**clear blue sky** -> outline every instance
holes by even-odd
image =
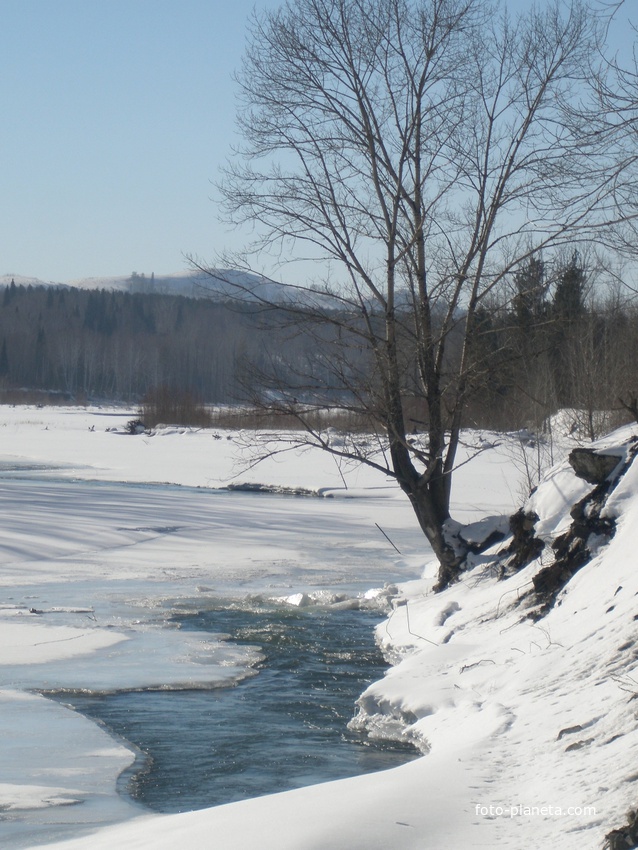
[[[1,63],[0,84],[0,274],[13,273],[53,280],[144,272],[168,273],[185,268],[184,253],[211,258],[227,239],[211,198],[219,167],[228,153],[234,130],[235,101],[231,73],[240,65],[248,17],[252,9],[276,4],[273,0],[0,0]]]
[[[0,274],[13,273],[60,281],[94,276],[167,273],[186,268],[185,253],[209,259],[233,239],[218,220],[213,185],[233,141],[235,105],[231,72],[241,64],[247,20],[252,9],[277,6],[279,0],[0,0],[0,31],[2,38],[0,85]],[[527,0],[510,0],[512,9]]]

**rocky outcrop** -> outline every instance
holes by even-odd
[[[614,829],[605,836],[605,842],[603,850],[629,850],[638,847],[638,810],[630,810],[627,815],[627,824],[619,829]]]
[[[503,574],[511,574],[520,570],[539,557],[545,546],[544,541],[535,536],[535,526],[539,519],[538,514],[521,509],[510,517],[510,529],[512,536],[512,541],[506,549],[499,553],[503,569]]]
[[[594,476],[600,479],[593,490],[575,504],[570,511],[572,522],[569,529],[552,543],[555,556],[554,562],[540,570],[532,579],[539,606],[533,615],[537,619],[542,617],[553,605],[560,591],[579,569],[590,561],[593,556],[593,551],[611,540],[615,533],[615,520],[604,512],[609,496],[632,463],[638,451],[638,441],[633,437],[620,454],[600,453],[587,449],[577,449],[570,454],[569,461],[578,476],[592,483]]]
[[[603,484],[622,462],[623,457],[613,453],[600,452],[589,448],[576,448],[570,453],[568,460],[578,477],[592,484]]]

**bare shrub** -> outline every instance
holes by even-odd
[[[246,406],[226,407],[215,409],[210,412],[211,424],[217,427],[238,430],[290,431],[303,430],[323,431],[330,428],[349,433],[366,434],[375,433],[378,429],[371,417],[363,415],[358,412],[340,408],[329,408],[313,409],[300,404],[295,411],[294,407],[288,412],[281,412],[274,409]]]
[[[83,396],[75,396],[70,393],[60,391],[43,389],[17,388],[3,389],[0,389],[0,404],[17,405],[60,406],[75,405],[82,406],[86,406],[88,400]]]
[[[147,428],[154,427],[160,424],[168,424],[195,427],[209,427],[213,424],[210,412],[196,397],[191,391],[162,385],[150,390],[142,401],[140,409],[140,417]]]

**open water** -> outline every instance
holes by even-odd
[[[174,624],[186,630],[224,634],[238,644],[258,647],[263,657],[254,674],[233,687],[177,691],[146,691],[101,695],[65,694],[59,699],[101,723],[140,750],[134,768],[120,778],[120,791],[157,812],[187,811],[396,766],[418,755],[409,745],[365,741],[346,729],[354,712],[356,699],[370,682],[381,677],[387,667],[375,645],[373,631],[380,613],[323,606],[295,607],[288,604],[250,600],[218,602],[202,611],[187,607],[173,615]]]

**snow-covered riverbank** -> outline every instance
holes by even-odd
[[[284,455],[243,473],[237,463],[238,435],[166,429],[154,435],[124,436],[127,411],[0,408],[0,502],[3,518],[0,582],[0,831],[8,847],[27,847],[68,835],[56,848],[173,848],[177,846],[234,848],[359,848],[524,847],[597,847],[608,830],[621,824],[632,800],[636,739],[632,704],[635,574],[633,570],[637,481],[630,469],[614,497],[619,518],[616,536],[569,584],[558,606],[535,624],[517,602],[526,593],[538,562],[502,582],[486,562],[444,594],[429,595],[436,569],[406,501],[394,485],[369,470],[338,468],[329,456],[308,452]],[[406,729],[428,755],[393,770],[180,815],[146,815],[115,796],[115,777],[132,759],[131,753],[87,720],[27,691],[61,687],[104,689],[180,685],[250,675],[255,655],[209,638],[166,628],[170,600],[212,593],[260,593],[302,602],[305,594],[355,599],[388,583],[402,583],[392,614],[377,632],[384,650],[396,666],[362,696],[357,723],[382,735]],[[471,441],[484,452],[457,472],[454,515],[464,523],[515,509],[521,498],[520,446],[505,438],[474,434]],[[569,521],[569,506],[588,488],[566,465],[538,492],[534,505],[548,540]],[[235,481],[316,490],[325,498],[215,492]]]

